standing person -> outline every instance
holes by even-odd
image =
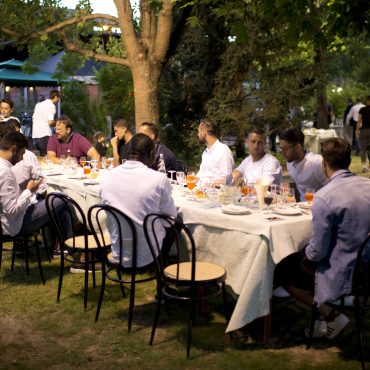
[[[312,231],[309,243],[304,251],[295,253],[287,257],[277,265],[275,272],[276,280],[293,296],[298,300],[310,306],[315,302],[322,319],[315,322],[314,337],[326,336],[329,340],[333,338],[348,324],[349,320],[345,315],[328,304],[351,291],[351,282],[358,249],[370,231],[370,181],[353,173],[348,170],[351,162],[351,146],[346,140],[339,138],[330,138],[321,143],[324,170],[329,180],[327,184],[316,193],[314,199],[312,207]]]
[[[50,137],[47,146],[47,150],[48,158],[52,160],[55,163],[60,163],[60,156],[63,155],[67,157],[69,155],[78,159],[83,156],[87,156],[95,160],[100,160],[100,156],[88,139],[79,133],[73,131],[73,124],[70,118],[66,116],[61,116],[56,122],[56,134]]]
[[[345,139],[352,145],[353,141],[353,135],[354,135],[353,131],[354,129],[350,123],[347,124],[347,117],[353,105],[352,97],[347,99],[347,104],[346,108],[344,112],[343,120],[344,134]]]
[[[177,171],[177,161],[174,153],[159,140],[159,132],[158,127],[154,124],[149,122],[145,122],[140,125],[139,132],[144,134],[150,137],[154,141],[156,145],[155,149],[156,157],[154,167],[155,170],[159,170],[160,155],[162,155],[164,162],[166,171]]]
[[[49,95],[50,98],[36,104],[32,119],[33,119],[32,130],[32,136],[33,140],[34,148],[39,151],[42,156],[46,155],[48,142],[49,137],[54,133],[52,129],[55,125],[56,104],[60,99],[60,92],[57,90],[52,90]]]
[[[113,126],[115,135],[111,140],[111,145],[112,145],[114,161],[113,164],[115,167],[121,164],[123,159],[127,159],[127,145],[131,139],[132,139],[133,135],[130,129],[129,123],[124,119],[119,119],[114,122]]]
[[[143,222],[146,215],[152,213],[164,213],[175,217],[177,213],[171,191],[171,185],[166,175],[150,169],[155,157],[155,143],[146,134],[138,133],[130,141],[127,152],[128,156],[127,160],[124,164],[113,169],[107,173],[102,174],[100,182],[100,193],[103,203],[115,207],[130,217],[135,225],[137,236],[137,267],[143,267],[153,262],[153,258],[144,235]],[[107,225],[112,244],[112,258],[117,262],[121,262],[124,267],[132,267],[132,248],[130,245],[131,240],[125,239],[125,247],[122,261],[119,261],[120,250],[121,246],[118,239],[118,229],[117,225],[112,219],[111,223],[108,216]],[[166,248],[165,256],[173,243],[166,244],[166,234],[170,231],[158,225],[159,229],[157,233],[158,241],[164,242],[162,248]]]
[[[305,192],[307,188],[313,188],[316,192],[327,183],[327,177],[323,169],[322,163],[323,159],[321,155],[305,151],[304,146],[304,135],[300,129],[296,128],[292,128],[287,130],[280,135],[280,149],[282,154],[287,161],[287,168],[290,176],[295,183],[300,194],[300,200],[305,201]]]
[[[364,173],[368,171],[368,168],[366,164],[367,149],[370,142],[370,96],[367,96],[366,105],[359,110],[357,123],[356,130],[356,137],[359,138],[360,144],[360,153],[362,165],[362,172]]]
[[[356,155],[359,155],[360,149],[359,141],[355,133],[357,127],[358,115],[359,112],[361,108],[365,106],[361,101],[361,98],[357,96],[356,100],[356,104],[353,105],[348,114],[346,118],[346,125],[350,124],[353,128],[353,144],[352,142],[353,147],[356,151]]]
[[[212,178],[218,180],[224,177],[231,176],[233,168],[234,162],[233,156],[231,151],[227,145],[220,142],[217,137],[215,124],[208,118],[203,118],[198,128],[198,137],[201,144],[206,145],[206,148],[203,153],[200,168],[196,176],[202,181],[203,179]]]
[[[265,153],[266,138],[264,130],[258,127],[252,127],[249,132],[246,141],[248,145],[249,156],[243,160],[241,164],[234,170],[232,175],[234,180],[242,178],[248,182],[254,183],[263,177],[268,184],[276,183],[274,184],[280,184],[282,173],[281,165],[277,159],[270,154]]]
[[[18,121],[19,123],[19,119],[18,118],[11,115],[14,109],[14,103],[9,99],[2,99],[0,102],[0,122],[4,122],[10,119],[14,119]]]
[[[95,142],[95,148],[98,153],[99,153],[100,157],[105,157],[108,145],[106,144],[105,143],[105,136],[102,132],[98,131],[100,132],[96,132],[94,136]]]

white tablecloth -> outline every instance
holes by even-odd
[[[253,210],[251,215],[227,215],[222,213],[220,208],[209,202],[197,202],[188,200],[178,188],[173,193],[176,204],[185,224],[189,226],[193,233],[197,248],[197,260],[205,260],[216,263],[224,267],[227,272],[227,285],[231,293],[238,299],[226,331],[232,331],[242,327],[259,317],[267,315],[270,309],[270,300],[272,293],[273,276],[275,264],[290,254],[300,249],[308,243],[311,230],[311,215],[291,216],[279,216],[284,220],[278,221],[268,221],[263,213],[259,210]],[[64,175],[46,177],[51,191],[60,191],[70,196],[78,202],[82,209],[86,212],[90,206],[100,202],[98,185],[84,185],[82,180],[71,180]]]

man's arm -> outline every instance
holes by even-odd
[[[358,119],[356,129],[356,137],[359,138],[360,134],[360,129],[362,125],[362,116],[359,112],[358,117]]]
[[[229,150],[225,150],[225,151],[223,155],[220,159],[220,167],[219,167],[222,174],[222,176],[228,176],[232,175],[233,170],[234,160],[231,151],[227,148]]]
[[[345,124],[348,125],[350,124],[350,120],[353,118],[354,110],[352,106],[351,108],[347,116],[346,115],[346,120]]]
[[[160,201],[159,208],[160,212],[163,213],[168,214],[175,217],[177,216],[177,211],[172,195],[171,185],[169,179],[165,177],[162,184],[163,186],[162,196]]]
[[[118,151],[118,141],[119,141],[117,136],[115,136],[111,139],[111,143],[113,151],[113,166],[117,167],[120,163],[120,155]]]
[[[317,261],[318,262],[324,258],[328,255],[330,251],[332,234],[332,229],[334,221],[330,213],[329,207],[327,203],[320,198],[315,198],[313,203],[312,210],[313,219],[312,220],[312,232],[310,241],[305,251],[307,258],[313,261]]]
[[[52,161],[52,162],[56,164],[60,164],[60,160],[57,156],[55,152],[53,151],[48,150],[47,153],[48,159]]]
[[[270,184],[275,183],[280,183],[281,177],[282,177],[282,173],[281,166],[278,160],[277,161],[274,157],[270,158],[264,165],[262,171],[262,175],[265,180]]]

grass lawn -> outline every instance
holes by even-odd
[[[4,253],[3,264],[0,273],[0,369],[151,369],[347,369],[359,369],[353,320],[345,331],[335,340],[316,340],[310,351],[305,349],[303,332],[310,313],[308,309],[295,303],[293,299],[274,299],[272,310],[272,337],[270,343],[262,345],[255,342],[247,335],[248,329],[238,332],[238,337],[232,340],[224,332],[226,327],[222,312],[221,300],[212,304],[211,315],[199,319],[193,333],[193,346],[190,360],[186,360],[185,350],[187,305],[172,304],[170,317],[163,309],[153,347],[148,344],[154,310],[154,299],[155,291],[153,282],[138,285],[132,334],[127,334],[127,318],[128,298],[122,299],[118,284],[108,283],[98,324],[94,319],[100,285],[100,273],[97,279],[98,286],[89,290],[88,312],[83,311],[83,274],[72,274],[66,269],[61,301],[56,303],[59,261],[54,259],[50,265],[45,258],[43,263],[46,279],[46,286],[41,284],[35,259],[31,264],[31,276],[25,274],[24,260],[17,258],[14,272],[10,271],[10,253]],[[355,170],[361,167],[356,156],[352,165]],[[370,344],[365,344],[365,353],[370,351]]]

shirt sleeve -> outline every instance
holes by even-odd
[[[12,177],[7,174],[2,174],[2,180],[0,184],[0,202],[2,206],[3,213],[10,218],[15,218],[21,214],[24,214],[27,208],[30,203],[30,198],[32,194],[30,190],[26,188],[17,198],[17,192],[14,186],[17,186],[16,181]]]
[[[221,159],[220,168],[220,170],[222,174],[222,176],[229,176],[231,175],[233,170],[234,160],[231,152],[229,148],[225,148],[225,152]]]
[[[81,135],[79,138],[79,145],[81,150],[86,156],[88,152],[93,146],[89,141],[88,139]]]
[[[274,157],[270,157],[264,164],[262,170],[262,175],[265,180],[270,184],[275,183],[280,183],[281,177],[282,175],[281,166],[277,159]]]
[[[245,175],[245,170],[247,158],[245,158],[236,169],[236,170],[240,172],[243,178],[247,177]]]
[[[171,185],[169,180],[165,175],[163,176],[162,189],[163,189],[159,207],[160,212],[162,212],[175,217],[177,216],[177,212],[172,195]]]
[[[51,104],[50,107],[48,111],[47,117],[48,121],[53,121],[55,116],[56,111],[56,107],[52,102],[52,106]]]
[[[314,178],[315,177],[318,183],[322,184],[322,186],[326,184],[328,180],[328,179],[324,172],[322,165],[320,166],[318,162],[318,166],[317,164],[314,174]]]
[[[354,110],[352,106],[346,118],[346,125],[349,125],[350,124],[350,120],[353,118]]]
[[[320,198],[315,198],[312,207],[312,232],[310,241],[305,251],[307,258],[313,261],[319,262],[329,254],[331,243],[333,221],[332,216],[330,212],[328,204]]]
[[[51,151],[55,153],[57,153],[57,140],[55,135],[51,136],[50,136],[48,140],[47,151]]]

